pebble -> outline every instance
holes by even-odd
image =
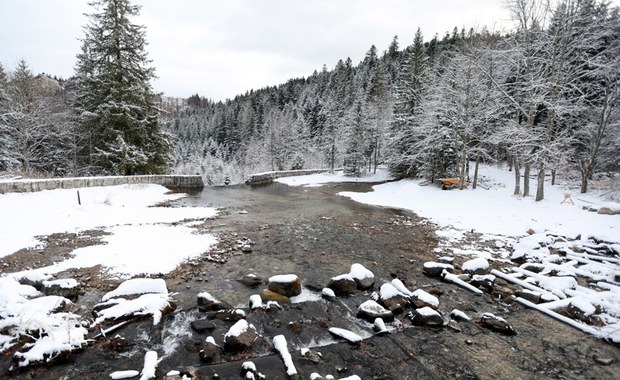
[[[606,366],[610,365],[614,362],[613,358],[604,356],[600,356],[596,354],[594,355],[593,356],[593,360],[597,363]]]

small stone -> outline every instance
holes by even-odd
[[[484,275],[474,274],[471,280],[471,284],[477,287],[489,291],[487,292],[492,292],[493,288],[494,282],[496,278],[494,275],[488,274],[489,275]]]
[[[205,333],[205,332],[214,330],[217,327],[215,323],[211,321],[203,319],[199,319],[199,320],[192,321],[190,324],[191,328],[198,333]]]
[[[517,334],[515,330],[510,326],[506,320],[491,313],[484,313],[477,323],[484,327],[500,333],[505,335],[512,336]]]
[[[244,253],[250,253],[252,252],[252,248],[251,246],[246,244],[241,247],[241,251]]]
[[[518,289],[515,293],[516,296],[522,298],[535,304],[536,304],[540,303],[541,299],[541,294],[538,292],[533,291],[526,289]]]
[[[302,354],[301,359],[302,361],[306,361],[310,362],[314,364],[318,364],[322,359],[320,355],[315,352],[311,350],[307,350]]]
[[[243,276],[241,279],[236,280],[239,282],[244,285],[248,287],[253,287],[251,288],[257,287],[262,284],[262,279],[252,274],[251,274]]]
[[[462,332],[462,328],[459,325],[455,320],[450,320],[447,326],[452,330],[458,332]]]
[[[472,340],[468,339],[464,341],[466,342],[465,343],[468,345],[472,345],[474,342]]]
[[[607,366],[612,364],[614,361],[614,359],[610,357],[601,356],[596,354],[594,356],[593,354],[593,359],[596,363]]]

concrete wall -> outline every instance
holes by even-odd
[[[105,186],[111,186],[129,184],[156,184],[171,188],[200,188],[204,187],[203,181],[201,176],[164,175],[140,175],[138,176],[119,176],[97,177],[64,178],[52,179],[30,180],[17,180],[2,182],[0,180],[0,194],[12,192],[32,192],[44,190],[80,188],[84,187]]]
[[[251,185],[264,184],[271,183],[275,179],[283,177],[295,176],[306,175],[312,174],[325,173],[329,171],[329,169],[309,169],[307,170],[299,170],[279,171],[267,172],[263,173],[253,174],[250,177],[245,183]]]

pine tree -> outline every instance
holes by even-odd
[[[79,126],[85,142],[80,152],[87,174],[120,174],[125,175],[159,173],[165,172],[170,157],[171,137],[158,122],[157,95],[152,89],[151,82],[155,77],[153,68],[145,50],[145,28],[131,22],[131,18],[138,16],[140,7],[130,4],[129,0],[96,0],[91,3],[97,11],[89,16],[90,22],[85,28],[85,35],[82,41],[82,51],[77,57],[75,107]]]

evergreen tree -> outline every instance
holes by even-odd
[[[129,0],[96,0],[91,3],[97,11],[89,16],[90,22],[85,28],[85,35],[82,41],[82,51],[77,57],[75,80],[76,87],[75,106],[79,127],[85,143],[79,153],[89,174],[119,174],[123,175],[161,173],[165,172],[170,156],[171,136],[164,131],[158,120],[158,96],[151,87],[151,81],[155,76],[145,49],[146,44],[144,27],[132,23],[131,18],[138,16],[140,7],[130,4]]]

